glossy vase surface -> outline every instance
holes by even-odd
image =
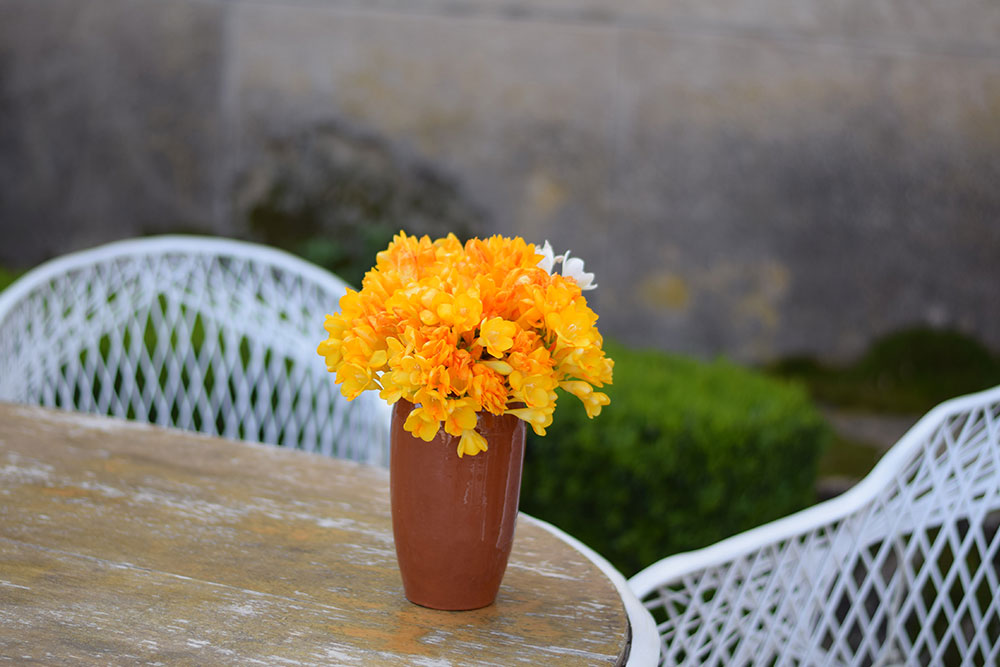
[[[456,454],[459,438],[440,430],[433,441],[427,443],[404,430],[404,422],[415,406],[401,399],[394,405],[391,434],[391,508],[396,551],[406,598],[419,605],[441,610],[464,610],[480,608],[492,603],[497,595],[512,547],[519,500],[525,438],[525,423],[512,415],[498,416],[480,412],[477,431],[487,439],[488,449],[473,456]]]

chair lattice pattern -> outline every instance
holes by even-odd
[[[179,249],[163,238],[131,243],[121,253],[94,252],[94,261],[78,261],[64,271],[48,273],[0,317],[0,399],[104,414],[236,439],[275,444],[383,465],[388,463],[388,411],[377,397],[365,395],[350,403],[341,397],[315,348],[324,335],[323,315],[334,310],[346,287],[339,279],[282,253],[240,243],[219,240],[187,241]]]
[[[996,536],[1000,503],[1000,394],[994,393],[991,401],[976,408],[953,412],[930,429],[890,482],[857,510],[716,565],[665,582],[643,600],[656,619],[661,640],[662,665],[996,665],[1000,656],[1000,539]]]

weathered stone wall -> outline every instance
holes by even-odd
[[[339,144],[376,146],[400,163],[430,170],[473,209],[484,212],[480,233],[515,233],[570,249],[596,271],[601,288],[591,294],[605,331],[629,342],[700,354],[755,360],[802,352],[837,358],[856,353],[875,335],[919,322],[956,327],[1000,349],[1000,5],[990,0],[304,0],[0,0],[0,264],[27,265],[58,253],[124,236],[183,228],[242,235],[248,209],[266,190],[275,164],[287,164],[304,135],[334,127]]]

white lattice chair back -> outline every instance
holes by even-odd
[[[661,646],[661,665],[997,665],[1000,651],[1000,540],[996,531],[1000,506],[1000,392],[1000,388],[946,402],[925,416],[884,457],[861,483],[837,498],[701,550],[669,557],[636,574],[628,583],[657,620]]]
[[[315,347],[325,338],[324,314],[335,311],[347,285],[320,268],[281,251],[244,242],[198,237],[166,236],[120,242],[58,258],[32,270],[0,294],[0,399],[105,414],[237,439],[269,443],[387,466],[389,410],[379,398],[368,393],[349,403],[340,394]]]

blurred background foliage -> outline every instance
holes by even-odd
[[[244,215],[249,239],[285,249],[335,273],[350,284],[359,287],[365,272],[373,266],[376,253],[386,247],[394,235],[404,228],[410,234],[438,237],[453,233],[464,241],[485,226],[485,214],[463,197],[456,183],[437,168],[391,148],[378,138],[330,123],[270,143],[262,158],[237,188],[236,207]]]
[[[959,332],[919,327],[892,333],[875,341],[864,355],[852,362],[839,365],[826,364],[811,358],[791,358],[769,365],[765,370],[774,375],[799,381],[807,386],[812,396],[821,403],[854,410],[897,413],[924,413],[944,400],[1000,384],[1000,358],[976,340]]]
[[[0,292],[16,280],[24,271],[13,271],[0,267]]]

